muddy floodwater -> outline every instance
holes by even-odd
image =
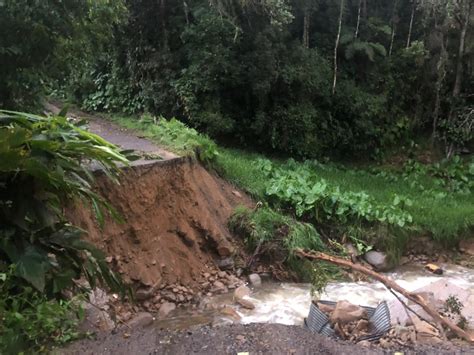
[[[252,293],[248,298],[255,305],[255,309],[251,310],[236,308],[240,321],[224,315],[217,309],[200,310],[183,308],[177,310],[172,318],[157,321],[157,327],[171,329],[184,329],[206,324],[216,325],[237,322],[245,324],[252,323],[273,323],[291,325],[302,325],[305,318],[308,314],[309,306],[312,298],[310,284],[264,282],[260,287],[253,288]],[[473,270],[454,265],[442,265],[445,273],[439,276],[426,271],[420,266],[407,266],[401,267],[395,272],[386,274],[402,286],[411,292],[441,280],[445,281],[469,291],[473,295],[472,299],[474,303],[474,274]],[[379,282],[335,282],[329,284],[320,299],[336,301],[341,300],[347,300],[355,304],[370,306],[375,306],[382,301],[390,301],[396,298]],[[205,301],[215,309],[226,305],[234,306],[233,293],[211,297]],[[474,322],[474,313],[468,319],[472,326]],[[474,308],[474,304],[465,306]]]

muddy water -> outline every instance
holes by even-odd
[[[277,323],[291,325],[303,325],[303,319],[307,316],[311,299],[311,288],[309,284],[276,283],[268,282],[254,289],[249,299],[255,304],[255,310],[237,309],[241,323]],[[402,267],[395,272],[386,274],[410,292],[442,279],[468,290],[474,295],[474,270],[452,265],[443,265],[444,274],[440,276],[429,273],[420,266]],[[334,301],[347,300],[355,304],[375,306],[382,300],[390,301],[395,298],[381,283],[363,282],[338,282],[329,284],[320,298]],[[204,324],[223,324],[234,321],[228,317],[223,315],[217,310],[200,311],[189,309],[179,309],[172,319],[158,321],[159,328],[170,328],[181,329]],[[213,297],[206,302],[215,307],[227,305],[234,305],[232,293]]]

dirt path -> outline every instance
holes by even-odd
[[[178,158],[178,156],[162,148],[146,139],[139,137],[137,133],[131,130],[122,127],[96,115],[91,115],[76,109],[72,109],[68,111],[68,116],[74,118],[80,118],[85,119],[89,122],[88,126],[90,131],[102,137],[108,141],[127,150],[131,149],[137,151],[141,155],[149,157],[132,162],[132,165],[138,165],[149,164],[161,160],[168,160]],[[46,110],[55,114],[59,113],[61,109],[57,104],[48,103],[44,106]]]

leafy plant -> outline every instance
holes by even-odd
[[[266,193],[278,203],[293,209],[298,217],[306,216],[313,219],[317,222],[323,223],[329,221],[350,224],[358,221],[371,223],[376,222],[402,227],[412,222],[412,216],[402,208],[401,204],[410,201],[399,196],[395,196],[393,205],[383,205],[379,204],[365,192],[342,191],[339,186],[335,186],[315,174],[311,167],[311,163],[297,165],[290,161],[287,165],[269,170],[267,163],[265,167],[269,181]]]
[[[8,265],[15,264],[15,276],[26,281],[38,291],[49,296],[58,295],[65,289],[76,286],[74,281],[83,275],[92,287],[99,283],[105,283],[114,290],[122,289],[120,279],[110,271],[101,252],[82,239],[83,231],[67,223],[63,215],[63,205],[77,198],[90,202],[99,222],[103,223],[104,219],[103,210],[109,210],[114,217],[119,217],[110,205],[93,191],[92,186],[93,179],[92,167],[100,168],[108,177],[116,181],[119,172],[118,163],[128,164],[127,158],[119,152],[118,148],[81,127],[84,122],[74,125],[62,116],[44,117],[30,114],[7,111],[0,111],[0,259]]]
[[[7,268],[3,265],[0,270],[0,353],[5,354],[21,353],[25,349],[36,352],[42,352],[46,350],[44,344],[51,344],[60,345],[80,337],[77,327],[78,323],[83,317],[83,311],[79,304],[79,296],[69,300],[62,300],[50,299],[25,283],[18,280],[14,265]]]
[[[294,256],[293,251],[297,248],[309,249],[321,251],[327,249],[315,227],[308,223],[299,222],[266,206],[253,210],[242,207],[238,207],[229,219],[229,227],[235,233],[244,237],[247,246],[251,252],[257,251],[262,255],[269,258],[272,262],[284,262],[303,279],[310,281],[313,268],[306,264],[306,262]]]

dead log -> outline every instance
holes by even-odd
[[[307,252],[301,249],[296,249],[295,252],[298,256],[312,260],[322,260],[336,265],[353,269],[366,275],[384,284],[387,288],[392,289],[401,294],[411,301],[416,303],[422,307],[424,311],[428,314],[437,322],[442,324],[454,332],[458,336],[470,342],[474,342],[474,335],[469,334],[451,321],[444,317],[421,296],[417,294],[409,292],[400,286],[394,281],[389,278],[382,275],[359,264],[356,264],[349,260],[336,257],[321,252],[311,251]]]

